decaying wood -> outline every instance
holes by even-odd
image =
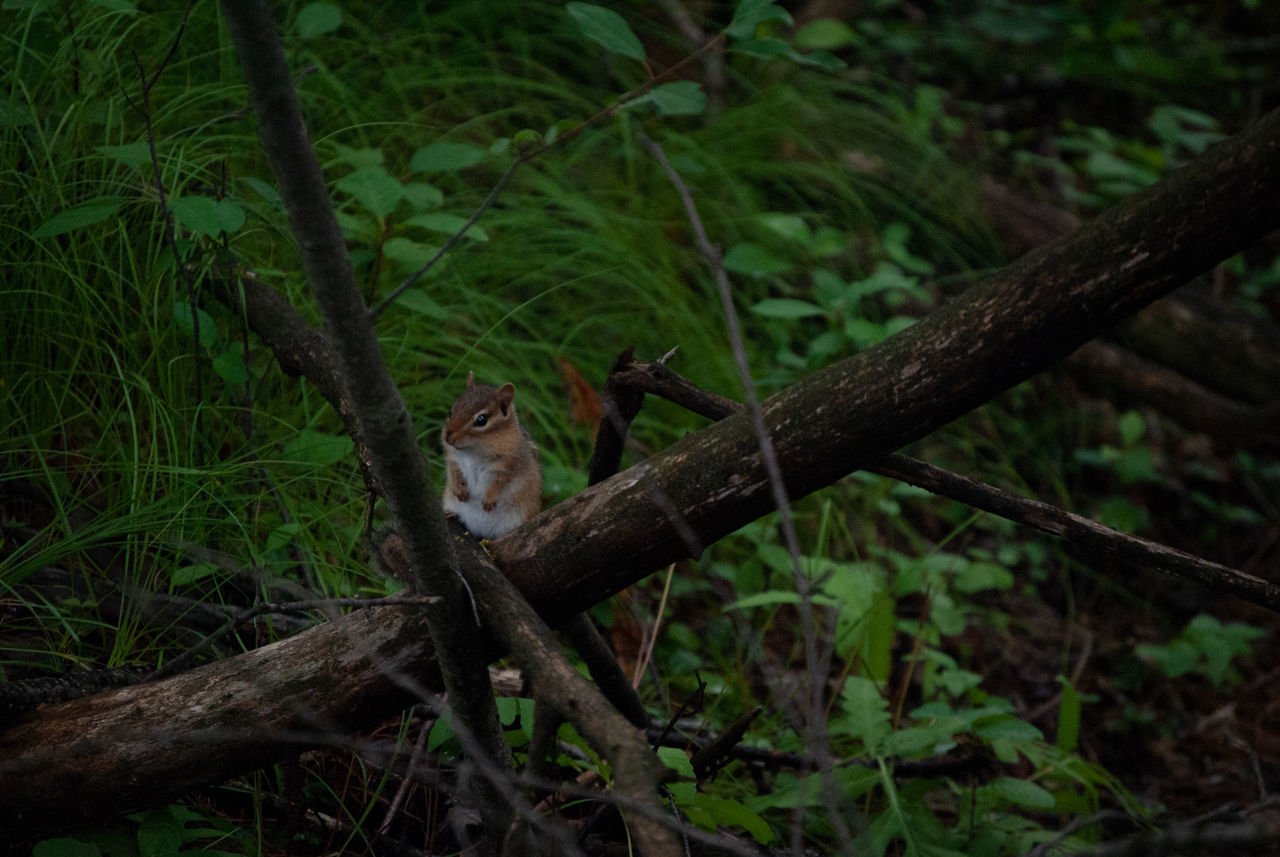
[[[1027,377],[1057,362],[1094,335],[1280,225],[1280,115],[1279,111],[1067,237],[1030,254],[904,332],[853,358],[831,365],[762,403],[791,497],[799,497],[839,479],[870,458],[912,442]],[[290,639],[150,685],[120,690],[32,712],[0,736],[0,825],[39,817],[66,820],[91,807],[102,813],[165,800],[199,784],[217,782],[283,757],[302,744],[324,743],[332,728],[388,713],[411,697],[409,677],[424,674],[429,654],[423,621],[395,607],[328,623]],[[682,439],[665,451],[545,512],[490,546],[493,560],[553,624],[677,559],[697,553],[677,523],[706,545],[768,511],[772,502],[756,442],[744,416],[738,414]]]

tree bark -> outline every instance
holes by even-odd
[[[790,495],[796,498],[838,480],[867,460],[908,444],[1052,364],[1134,311],[1280,226],[1280,111],[1208,151],[1193,164],[1095,219],[1076,233],[1033,252],[907,330],[872,349],[822,370],[762,403]],[[278,760],[304,743],[321,743],[330,724],[346,725],[392,712],[406,701],[404,676],[420,674],[430,653],[423,623],[402,610],[388,608],[370,615],[356,614],[261,649],[152,684],[119,690],[31,712],[0,737],[0,825],[73,818],[89,807],[107,813],[172,798],[185,790]],[[770,510],[772,501],[756,441],[744,414],[689,435],[661,453],[539,515],[517,531],[488,545],[495,562],[553,624],[679,558],[698,555],[705,546]],[[455,545],[462,566],[472,545]]]

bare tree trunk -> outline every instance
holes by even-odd
[[[1280,112],[1275,112],[1165,180],[1092,221],[1076,233],[1030,254],[911,328],[866,352],[827,368],[762,403],[791,496],[795,498],[839,480],[865,460],[908,444],[1057,361],[1134,311],[1280,226]],[[302,744],[322,743],[342,728],[394,711],[407,700],[408,676],[420,675],[430,654],[422,621],[395,607],[369,615],[356,614],[249,653],[156,683],[118,690],[32,712],[0,736],[0,825],[69,819],[91,808],[103,814],[172,798],[185,790],[281,759]],[[489,547],[496,563],[554,624],[678,558],[698,555],[708,544],[768,511],[772,503],[758,448],[746,419],[737,415],[686,437],[658,455],[558,505]],[[464,573],[473,544],[454,544]]]

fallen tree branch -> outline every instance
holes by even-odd
[[[1084,226],[1079,232],[1032,253],[917,324],[875,347],[816,373],[762,403],[791,497],[803,496],[916,439],[1052,364],[1126,315],[1280,225],[1280,112],[1274,112],[1243,133],[1210,149],[1195,162]],[[155,683],[118,690],[32,712],[0,736],[0,825],[42,818],[57,823],[168,800],[188,789],[278,760],[305,743],[322,743],[329,734],[314,724],[353,725],[395,711],[414,698],[415,677],[427,674],[431,652],[422,618],[399,608],[354,614],[268,646]],[[743,416],[735,415],[682,439],[662,453],[550,509],[490,546],[495,563],[552,624],[689,553],[665,510],[670,509],[707,544],[770,511],[770,495],[753,434]]]
[[[1054,536],[1061,537],[1091,550],[1110,553],[1138,566],[1189,579],[1214,590],[1229,594],[1280,613],[1280,585],[1146,539],[1133,536],[1040,501],[1031,500],[900,454],[891,454],[867,460],[862,469],[904,482]],[[742,409],[736,402],[700,389],[665,366],[657,363],[635,363],[619,374],[634,390],[657,394],[709,419],[719,420]]]

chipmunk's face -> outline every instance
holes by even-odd
[[[472,386],[455,402],[442,434],[444,443],[456,449],[485,448],[494,444],[502,433],[510,429],[514,421],[513,389],[510,384],[499,388],[484,386]]]

